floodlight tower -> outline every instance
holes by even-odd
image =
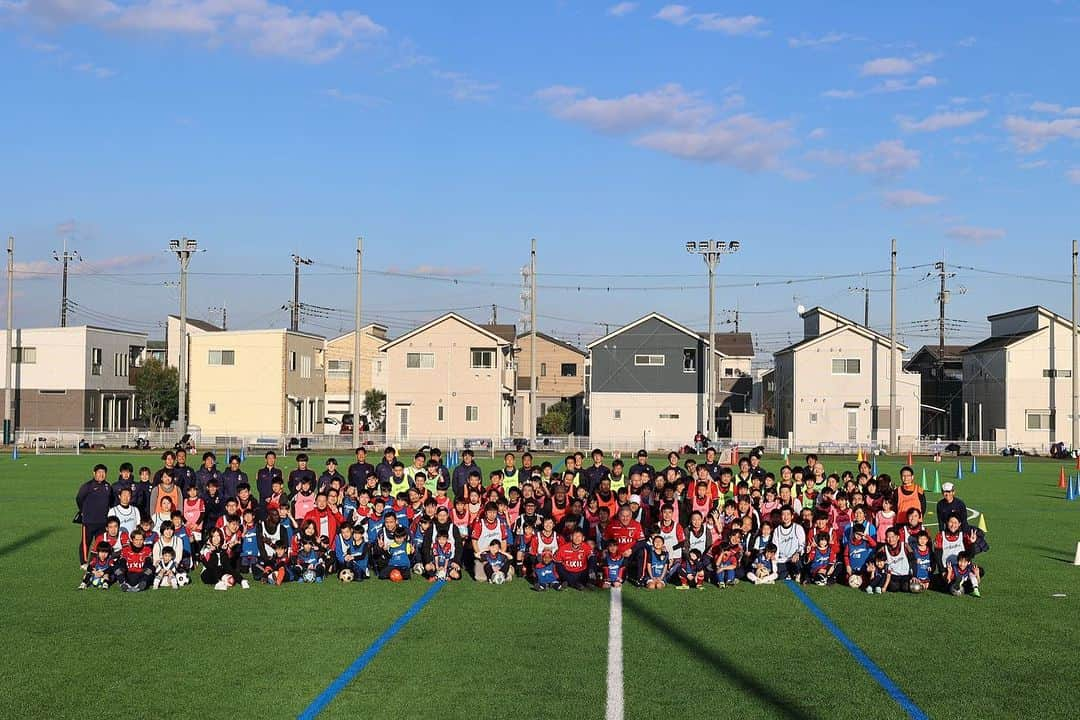
[[[180,318],[179,337],[180,347],[179,358],[178,403],[177,430],[181,436],[187,433],[187,409],[188,341],[186,328],[187,322],[187,284],[188,268],[192,254],[200,251],[196,240],[184,237],[183,238],[170,240],[168,250],[176,255],[179,262],[180,292]]]

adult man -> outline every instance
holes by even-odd
[[[315,507],[307,513],[303,519],[303,523],[310,521],[315,523],[317,534],[321,537],[327,537],[331,545],[336,539],[338,525],[343,522],[343,518],[336,508],[329,505],[327,493],[319,492],[315,499]]]
[[[347,479],[349,484],[357,488],[358,491],[366,488],[368,476],[369,477],[375,474],[375,467],[366,461],[366,449],[362,446],[356,448],[355,452],[356,462],[351,464],[347,471]]]
[[[593,465],[582,472],[582,477],[584,486],[590,495],[596,492],[602,481],[611,477],[611,473],[608,467],[603,464],[604,454],[602,450],[598,448],[591,451],[591,456]]]
[[[961,529],[966,531],[968,527],[968,511],[965,503],[955,495],[955,486],[951,481],[942,485],[943,496],[936,505],[936,516],[938,520],[939,532],[944,531],[949,517],[954,515],[960,519]]]
[[[468,482],[468,478],[473,471],[479,472],[479,468],[474,462],[474,452],[470,449],[465,449],[462,454],[462,461],[453,471],[451,481],[453,492],[455,497],[460,497]]]
[[[204,493],[208,483],[211,478],[218,480],[220,485],[221,475],[220,471],[216,468],[216,455],[212,452],[207,451],[202,455],[202,466],[196,471],[195,476],[200,495]]]
[[[176,477],[173,471],[176,464],[176,454],[170,450],[164,452],[161,457],[164,466],[155,472],[152,481],[151,485],[155,487],[161,482],[163,475],[167,473],[173,476],[175,481]]]
[[[636,463],[631,467],[630,472],[632,473],[636,471],[644,476],[646,472],[650,482],[656,475],[656,471],[654,467],[648,463],[648,452],[644,449],[640,449],[636,455]]]
[[[313,470],[308,467],[309,458],[306,453],[301,453],[296,456],[297,468],[290,472],[287,485],[290,493],[295,493],[298,489],[302,480],[309,479],[312,488],[317,487],[317,478]]]
[[[197,484],[197,480],[195,470],[186,464],[187,453],[185,449],[176,450],[175,456],[176,462],[173,472],[174,481],[180,486],[182,492],[186,493],[187,488]]]
[[[796,580],[800,578],[802,571],[802,559],[806,544],[805,528],[794,522],[794,512],[792,506],[783,506],[780,512],[780,524],[773,532],[772,539],[777,548],[778,578],[783,579],[790,578]]]
[[[375,471],[381,485],[389,483],[390,476],[393,474],[393,466],[396,461],[396,449],[391,446],[387,446],[384,451],[383,458],[381,462],[376,466]]]
[[[92,550],[91,543],[105,528],[112,497],[112,489],[107,480],[107,466],[98,463],[93,470],[93,478],[82,485],[77,492],[76,503],[81,517],[80,564],[85,566]]]
[[[270,496],[272,491],[272,485],[274,478],[282,479],[282,473],[280,469],[276,467],[276,461],[277,457],[275,452],[271,450],[266,452],[264,456],[265,467],[258,471],[256,481],[257,489],[260,496],[260,500],[264,500]]]
[[[326,462],[326,469],[319,478],[317,488],[324,493],[329,491],[334,480],[338,480],[339,488],[343,489],[346,483],[346,479],[338,470],[338,464],[336,458],[329,458]]]
[[[249,484],[248,475],[240,469],[240,457],[237,455],[231,455],[227,469],[221,475],[218,486],[221,497],[225,499],[232,497],[236,497],[237,489],[240,484]],[[203,492],[204,496],[208,494],[209,481],[203,488]],[[260,501],[265,501],[266,498],[260,493]],[[281,479],[281,474],[278,470],[276,478]],[[269,484],[272,485],[272,478]]]
[[[633,511],[627,503],[620,507],[616,519],[609,524],[603,535],[604,540],[614,540],[617,545],[617,551],[620,556],[626,559],[629,565],[634,565],[638,551],[644,547],[645,535],[641,523],[633,519]],[[628,568],[627,577],[639,577],[635,567]]]
[[[901,470],[901,476],[902,486],[895,491],[893,499],[894,510],[898,518],[906,518],[909,510],[913,508],[919,509],[922,516],[926,514],[926,498],[922,489],[915,484],[913,467],[905,466]]]

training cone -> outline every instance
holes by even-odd
[[[977,473],[977,464],[975,455],[973,454],[971,458],[971,466],[970,471],[973,475]]]
[[[856,459],[856,463],[860,463],[864,460],[864,456],[861,447],[860,447],[857,452]]]
[[[1077,548],[1074,560],[1074,566],[1080,566],[1080,542],[1077,543]]]
[[[1067,485],[1066,476],[1063,465],[1059,473],[1059,481],[1058,485],[1059,489],[1066,489]]]
[[[17,460],[19,459],[18,448],[17,444],[13,443],[12,450],[12,458],[13,460]]]
[[[935,481],[934,492],[939,494],[942,492],[940,479],[939,472],[935,469]]]
[[[1074,476],[1070,476],[1069,480],[1067,484],[1066,488],[1065,501],[1072,501],[1076,499],[1075,495]]]
[[[875,479],[878,475],[878,470],[877,463],[876,454],[872,456],[872,475]]]
[[[913,463],[913,459],[911,451],[909,451],[907,458],[907,465],[912,467]]]
[[[963,474],[962,465],[958,459],[956,475],[956,479],[959,480],[963,478]]]
[[[922,469],[921,484],[923,491],[928,491],[929,489],[928,485],[926,469],[924,468]]]
[[[977,527],[985,533],[987,532],[987,527],[984,514],[980,513]]]
[[[1018,454],[1017,457],[1016,470],[1019,474],[1023,472],[1023,468],[1022,455]]]

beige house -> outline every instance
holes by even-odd
[[[586,353],[573,345],[541,332],[536,332],[537,419],[542,418],[550,406],[562,401],[568,402],[572,409],[571,433],[581,434],[585,432],[584,402]],[[521,437],[529,437],[530,406],[531,334],[525,333],[517,336],[516,365],[516,400],[514,407],[512,434]]]
[[[1071,321],[1041,306],[1033,306],[989,316],[992,336],[962,351],[963,372],[964,436],[973,440],[996,441],[999,446],[1011,445],[1046,454],[1051,444],[1061,441],[1069,443],[1071,436]]]
[[[192,335],[190,341],[189,419],[192,425],[198,426],[204,440],[219,436],[244,437],[317,434],[322,432],[324,382],[324,339],[319,336],[285,330],[264,330],[226,331]]]
[[[180,343],[180,318],[176,315],[169,315],[167,319],[165,347],[165,361],[169,367],[179,367]],[[186,321],[186,333],[189,339],[194,336],[217,332],[221,332],[222,328],[205,321],[189,317]]]
[[[325,341],[325,415],[340,421],[345,413],[353,412],[352,397],[354,382],[358,383],[362,397],[370,389],[386,390],[385,355],[379,350],[387,341],[388,327],[378,323],[371,323],[361,328],[361,363],[358,374],[351,371],[354,360],[356,331]]]
[[[890,363],[890,338],[818,306],[802,313],[805,339],[775,353],[773,408],[776,430],[781,439],[791,438],[793,448],[812,448],[831,443],[859,445],[889,444],[890,375],[895,372],[897,389],[897,442],[902,448],[917,437],[920,417],[921,375],[902,371],[904,345],[899,345]]]
[[[503,326],[484,327],[452,312],[441,316],[383,345],[387,375],[387,437],[389,442],[413,446],[428,443],[445,444],[448,438],[496,441],[509,436],[513,394],[512,381],[512,333],[507,340]]]

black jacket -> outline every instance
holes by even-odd
[[[83,524],[89,526],[105,526],[112,500],[112,488],[107,481],[99,482],[92,479],[83,484],[79,489],[76,498],[76,503],[82,515]]]

